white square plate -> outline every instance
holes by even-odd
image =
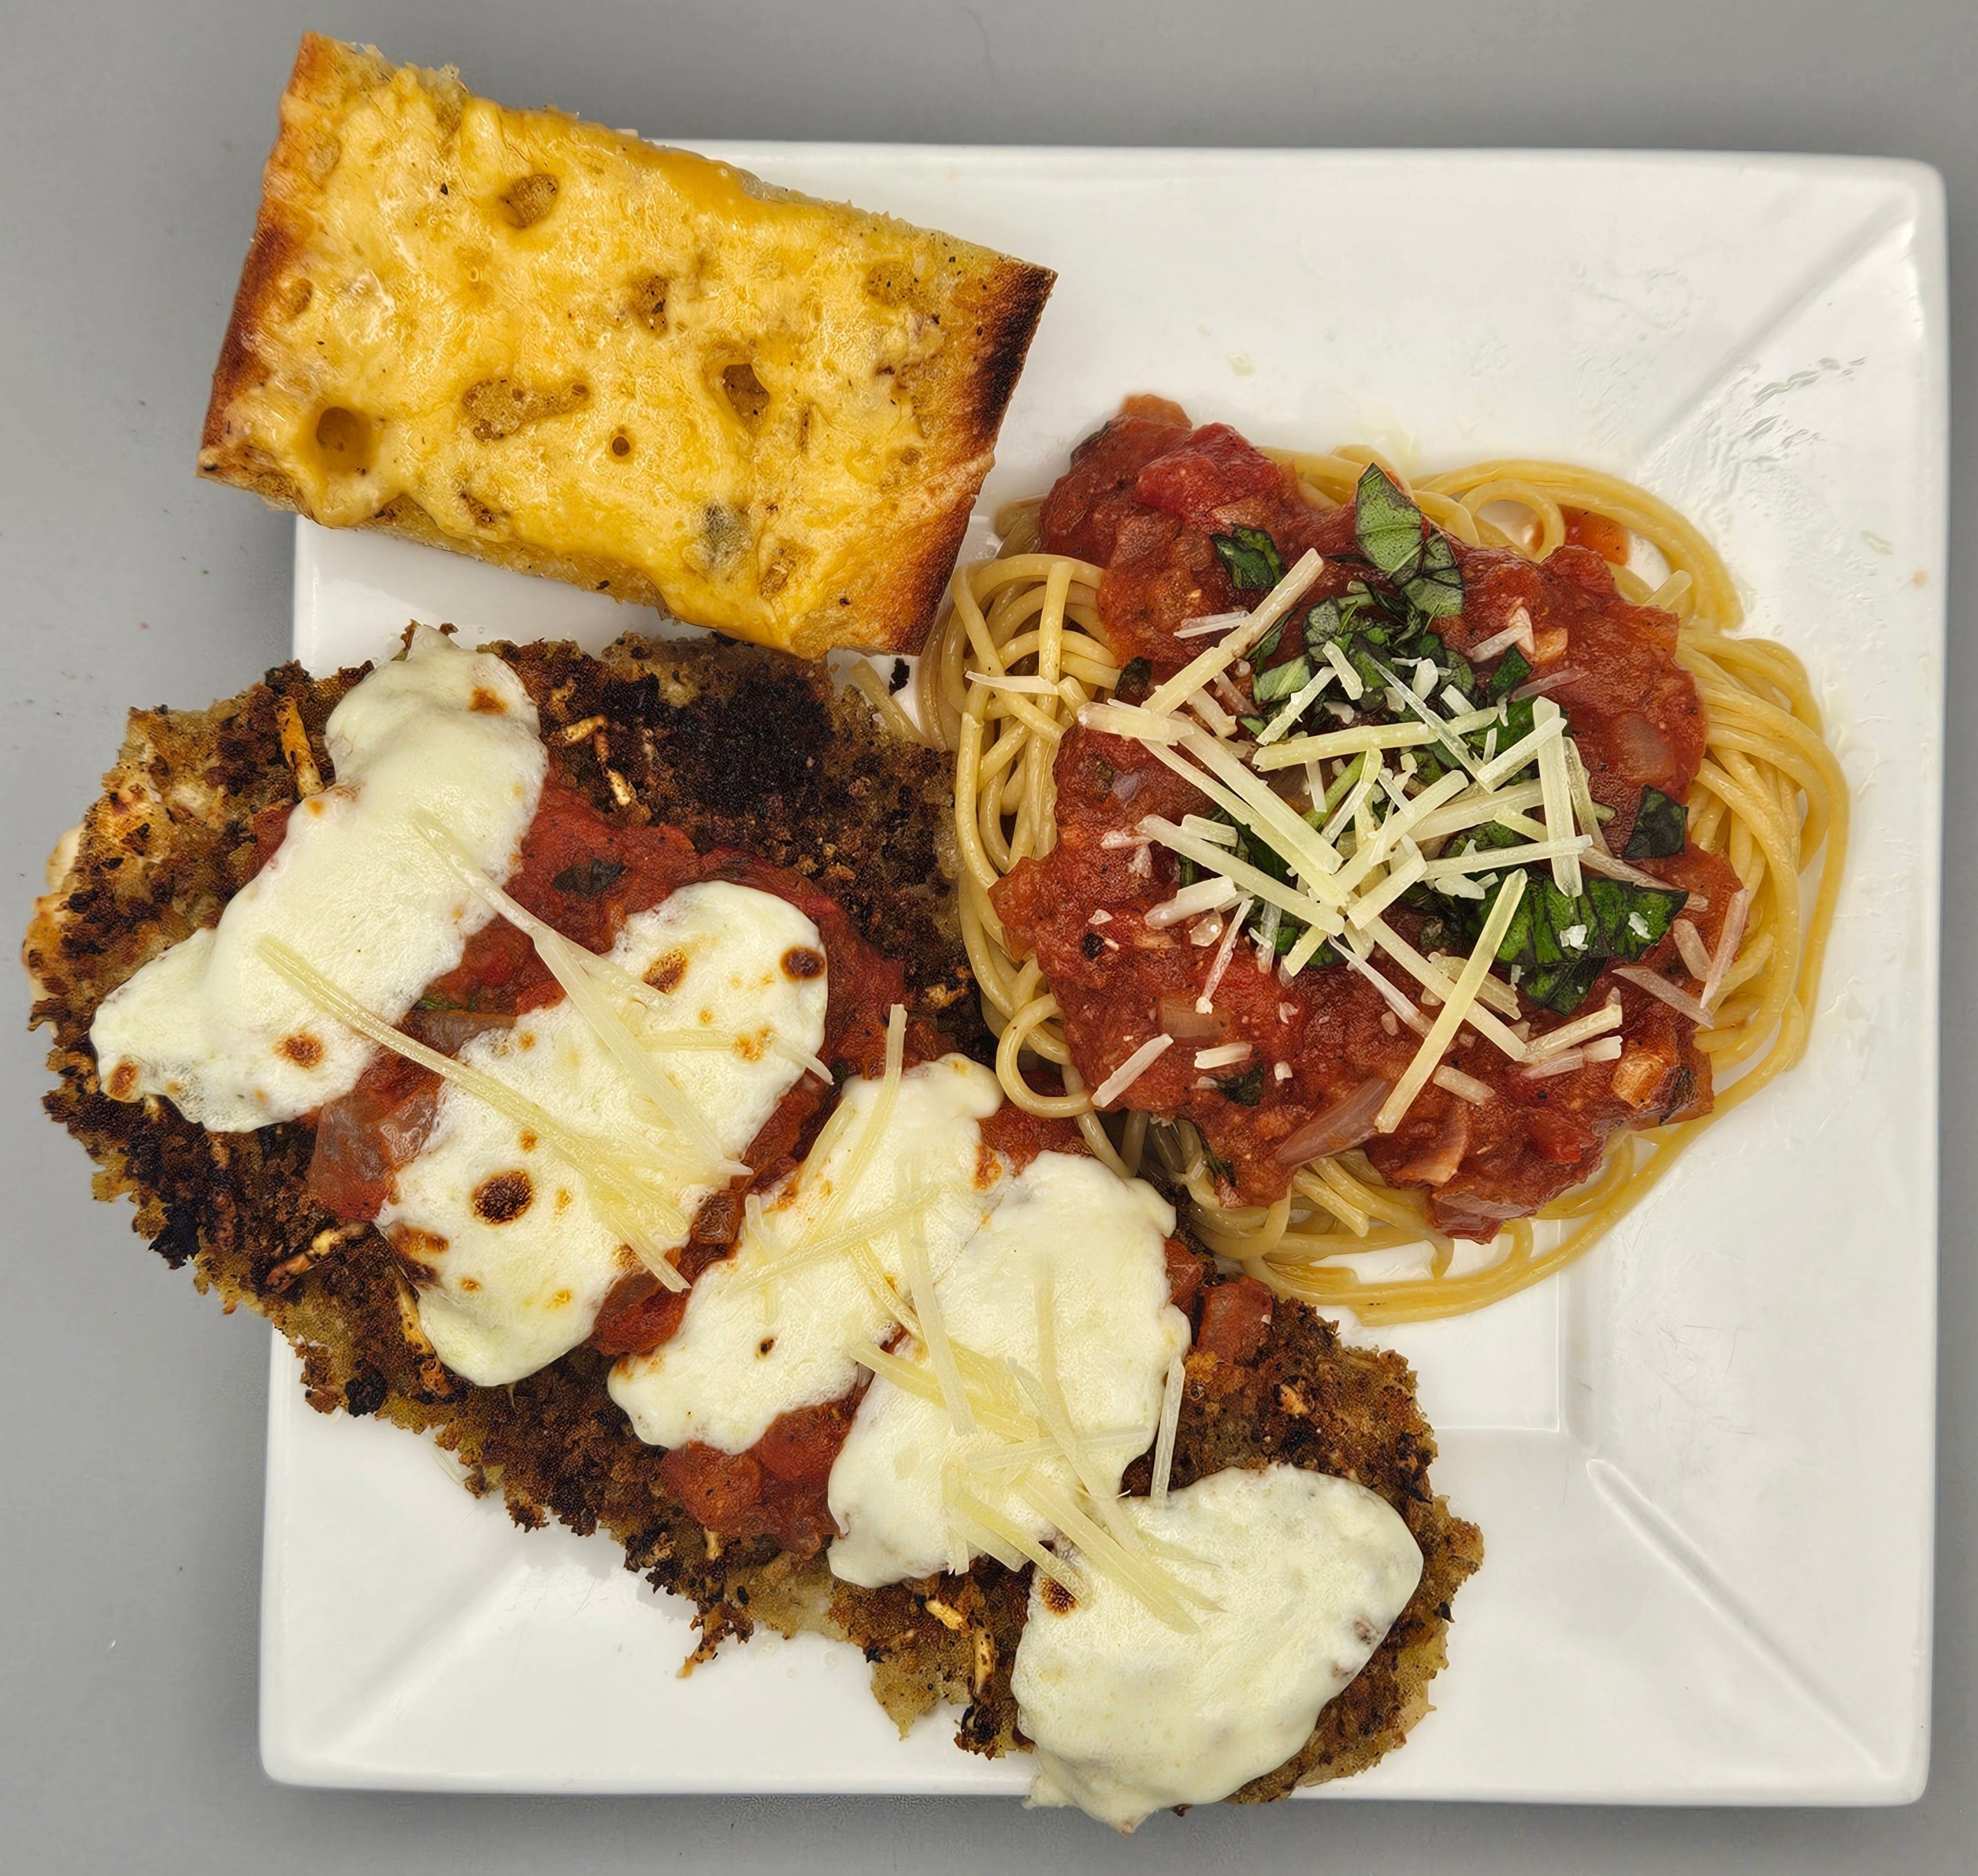
[[[1442,1441],[1438,1483],[1486,1531],[1490,1560],[1461,1595],[1435,1712],[1402,1753],[1328,1795],[1622,1802],[1892,1803],[1919,1794],[1927,1769],[1934,1362],[1937,932],[1946,427],[1942,194],[1933,171],[1886,162],[1715,156],[1136,152],[762,145],[715,151],[778,181],[950,229],[1056,267],[1060,276],[1007,419],[984,507],[1049,484],[1073,443],[1133,391],[1158,390],[1268,443],[1372,441],[1424,468],[1487,454],[1573,458],[1639,479],[1699,520],[1748,587],[1754,631],[1788,638],[1812,667],[1856,794],[1856,840],[1809,1056],[1800,1070],[1715,1128],[1606,1245],[1561,1279],[1481,1316],[1398,1333]],[[1028,1767],[963,1755],[937,1719],[902,1744],[867,1694],[856,1651],[815,1642],[752,1643],[683,1682],[686,1617],[625,1572],[610,1540],[514,1531],[497,1504],[469,1500],[432,1450],[378,1424],[309,1412],[279,1339],[273,1362],[263,1633],[262,1745],[271,1775],[305,1784],[515,1790],[1019,1792]],[[457,622],[468,637],[571,636],[594,647],[650,615],[392,540],[301,526],[297,541],[296,650],[316,669],[387,653],[408,617]]]

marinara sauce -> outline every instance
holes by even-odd
[[[690,883],[719,879],[776,895],[796,906],[816,925],[825,948],[815,966],[829,974],[822,1057],[834,1072],[831,1085],[805,1074],[789,1090],[746,1152],[752,1176],[702,1203],[677,1263],[689,1280],[733,1250],[740,1236],[746,1193],[776,1184],[796,1165],[822,1127],[845,1077],[883,1073],[887,1012],[905,999],[904,971],[865,940],[841,907],[802,877],[734,850],[700,854],[676,829],[616,825],[572,790],[547,782],[507,891],[528,911],[589,951],[608,952],[627,920]],[[828,1475],[851,1421],[850,1400],[782,1415],[754,1448],[739,1455],[694,1444],[668,1453],[660,1467],[669,1487],[709,1529],[737,1538],[768,1534],[802,1554],[815,1551],[832,1529],[824,1499]],[[374,1219],[389,1198],[395,1175],[422,1150],[436,1114],[440,1077],[396,1054],[381,1050],[351,1093],[320,1110],[308,1184],[312,1197],[339,1217]],[[403,1025],[408,1033],[450,1055],[473,1035],[562,1000],[564,994],[526,934],[498,918],[468,940],[459,964],[430,984]],[[614,1356],[656,1348],[677,1332],[689,1292],[670,1291],[643,1268],[628,1270],[606,1299],[590,1341],[600,1353]],[[939,1037],[924,1024],[908,1024],[908,1057],[923,1060],[940,1052]],[[255,829],[263,859],[280,845],[280,828]]]
[[[1140,744],[1075,726],[1063,736],[1054,766],[1059,842],[1045,859],[1022,860],[991,895],[1013,953],[1035,955],[1057,1000],[1075,1064],[1093,1087],[1157,1033],[1177,1038],[1114,1103],[1195,1122],[1209,1146],[1226,1199],[1267,1204],[1285,1193],[1296,1166],[1278,1156],[1299,1130],[1374,1081],[1398,1082],[1418,1046],[1373,985],[1343,964],[1307,968],[1287,984],[1240,941],[1204,1016],[1196,1010],[1216,949],[1145,920],[1180,884],[1173,855],[1104,840],[1135,832],[1143,816],[1210,812],[1212,804]],[[1224,425],[1193,429],[1176,405],[1137,399],[1080,448],[1040,511],[1041,547],[1100,564],[1099,614],[1119,659],[1146,658],[1156,679],[1179,670],[1202,646],[1174,634],[1189,619],[1246,607],[1210,537],[1241,527],[1266,531],[1286,566],[1312,548],[1328,562],[1301,609],[1371,576],[1357,554],[1353,510],[1309,505],[1292,475]],[[1490,1090],[1480,1104],[1427,1085],[1394,1133],[1367,1140],[1363,1150],[1389,1184],[1428,1190],[1434,1223],[1451,1234],[1484,1239],[1593,1174],[1613,1133],[1708,1111],[1711,1072],[1687,1019],[1606,969],[1595,980],[1581,1011],[1620,995],[1622,1057],[1535,1080],[1467,1026],[1443,1060]],[[1625,846],[1646,788],[1683,800],[1702,761],[1705,728],[1694,683],[1675,661],[1677,620],[1622,597],[1602,552],[1625,547],[1609,531],[1573,517],[1580,539],[1536,565],[1513,552],[1452,544],[1464,581],[1464,609],[1434,627],[1450,649],[1466,654],[1526,608],[1533,625],[1534,677],[1566,713],[1596,800],[1612,809],[1609,843]],[[1694,847],[1642,869],[1692,894],[1689,917],[1713,947],[1738,883],[1727,864]],[[1245,1064],[1199,1070],[1196,1053],[1237,1041],[1252,1046]],[[1386,916],[1412,942],[1423,921],[1398,903]],[[1534,1034],[1566,1021],[1520,999]],[[1675,961],[1667,938],[1638,961],[1653,971]],[[1376,950],[1371,965],[1414,997],[1417,989]],[[1279,659],[1297,655],[1296,634],[1286,632]]]

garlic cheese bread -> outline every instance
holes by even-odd
[[[549,111],[513,111],[469,94],[455,71],[393,67],[375,51],[305,37],[286,93],[255,234],[218,364],[199,458],[200,471],[327,525],[373,527],[650,606],[730,634],[810,657],[833,647],[914,650],[931,622],[1053,274],[899,220],[801,198],[725,165]]]

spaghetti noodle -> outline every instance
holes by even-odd
[[[1022,503],[997,516],[1000,554],[957,571],[950,609],[921,664],[921,720],[955,756],[962,927],[1008,1097],[1031,1113],[1073,1117],[1096,1155],[1125,1175],[1153,1155],[1189,1196],[1192,1223],[1205,1242],[1285,1295],[1390,1324],[1467,1312],[1524,1289],[1576,1258],[1641,1201],[1712,1119],[1748,1099],[1804,1054],[1845,856],[1847,792],[1803,666],[1783,645],[1739,634],[1742,610],[1724,562],[1692,523],[1655,497],[1617,477],[1532,459],[1482,462],[1407,484],[1381,463],[1435,528],[1472,547],[1508,548],[1543,561],[1568,538],[1572,511],[1616,525],[1658,555],[1667,571],[1656,586],[1624,564],[1612,569],[1622,597],[1674,613],[1679,622],[1675,660],[1694,680],[1705,720],[1705,754],[1687,803],[1689,840],[1735,871],[1743,918],[1705,986],[1711,1022],[1693,1040],[1711,1061],[1715,1113],[1616,1137],[1596,1175],[1535,1213],[1506,1223],[1479,1262],[1433,1226],[1421,1193],[1388,1186],[1357,1150],[1299,1166],[1285,1195],[1269,1206],[1232,1206],[1219,1196],[1197,1130],[1133,1111],[1102,1121],[1073,1061],[1055,1001],[1036,961],[1011,955],[989,892],[1020,859],[1047,855],[1057,839],[1052,764],[1079,710],[1110,698],[1122,667],[1099,614],[1100,566],[1038,551],[1038,502]],[[1295,475],[1305,502],[1327,509],[1349,504],[1375,452],[1348,446],[1325,455],[1267,452]],[[1371,1274],[1364,1254],[1419,1247],[1415,1274]],[[1063,1092],[1041,1092],[1026,1076],[1027,1063],[1056,1068]],[[1689,927],[1675,935],[1690,955],[1701,944]]]

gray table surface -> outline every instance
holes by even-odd
[[[822,4],[241,0],[116,6],[7,4],[0,83],[0,607],[15,673],[4,694],[4,862],[18,928],[51,837],[94,792],[130,703],[203,704],[286,653],[290,525],[190,473],[210,369],[252,220],[277,95],[303,25],[426,63],[459,62],[477,89],[518,104],[551,101],[677,141],[725,137],[1120,144],[1692,147],[1900,155],[1936,164],[1950,182],[1954,313],[1978,326],[1978,34],[1967,0],[1761,5],[1733,0],[1358,5]],[[1360,1804],[1158,1818],[1129,1844],[1078,1818],[991,1801],[515,1799],[335,1794],[276,1787],[260,1771],[255,1719],[266,1340],[143,1253],[121,1213],[91,1205],[81,1154],[38,1117],[42,1042],[5,1028],[0,1359],[0,1868],[22,1871],[524,1871],[548,1866],[895,1868],[925,1858],[958,1871],[1040,1864],[1165,1870],[1229,1856],[1246,1867],[1606,1870],[1971,1871],[1978,1862],[1967,1803],[1978,1768],[1973,1367],[1978,1288],[1963,1226],[1978,1199],[1966,1123],[1978,1061],[1971,804],[1978,748],[1954,730],[1949,740],[1943,1071],[1945,1219],[1934,1774],[1923,1802],[1894,1811],[1657,1811]],[[1978,486],[1972,435],[1954,431],[1950,670],[1952,723],[1978,700],[1978,663],[1969,637]],[[1973,408],[1976,347],[1953,363],[1961,406]]]

